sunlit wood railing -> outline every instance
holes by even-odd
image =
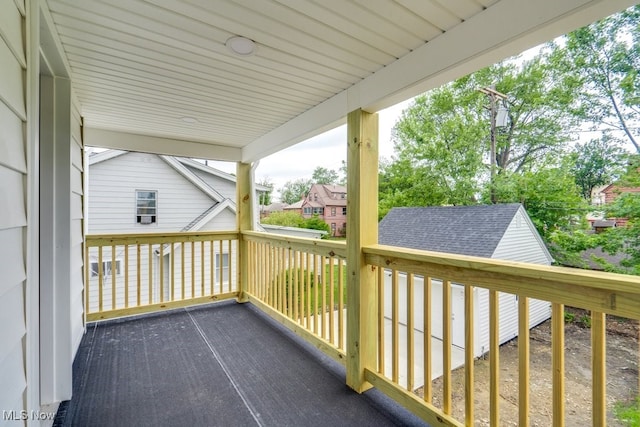
[[[564,304],[591,311],[591,412],[593,426],[606,426],[608,405],[606,390],[606,340],[605,313],[632,319],[640,319],[640,278],[630,276],[444,254],[378,245],[364,247],[366,263],[377,268],[376,288],[378,305],[378,350],[377,365],[366,369],[365,376],[369,382],[419,415],[433,425],[476,425],[478,418],[484,419],[492,426],[503,425],[501,419],[500,344],[509,339],[510,334],[518,334],[517,395],[512,397],[518,412],[515,418],[507,421],[522,426],[530,425],[529,419],[532,397],[530,393],[529,328],[537,323],[546,306],[551,316],[551,347],[550,400],[535,403],[545,405],[551,415],[548,422],[556,426],[565,426],[565,373]],[[489,414],[475,413],[475,379],[474,362],[478,355],[489,356]],[[460,365],[464,371],[463,386],[452,382],[452,370]],[[515,316],[515,331],[509,332],[509,325],[501,320],[508,315]],[[453,395],[464,402],[462,408],[454,408]],[[433,379],[439,375],[437,397],[433,386]],[[508,298],[516,303],[509,315]],[[589,393],[581,390],[581,397]]]
[[[640,320],[640,278],[620,275],[429,252],[379,245],[364,246],[364,261],[376,272],[374,282],[361,284],[375,294],[377,321],[374,339],[377,343],[377,355],[364,372],[367,381],[433,425],[476,425],[479,418],[496,427],[507,421],[523,426],[530,425],[530,408],[546,405],[550,425],[565,426],[566,377],[565,353],[565,305],[590,311],[591,357],[591,380],[590,403],[592,426],[602,426],[611,421],[612,403],[607,399],[606,314]],[[131,235],[86,235],[86,274],[85,301],[88,320],[97,320],[239,297],[239,260],[247,264],[246,299],[345,366],[347,342],[346,245],[342,242],[315,240],[255,232],[209,232]],[[530,328],[550,317],[549,396],[543,401],[530,391]],[[500,355],[501,344],[517,336],[517,392],[508,397],[518,413],[505,414]],[[488,395],[481,411],[477,406],[479,376],[475,367],[479,358],[488,357]],[[241,238],[248,253],[238,253]]]
[[[249,256],[249,271],[248,290],[249,300],[260,307],[274,318],[299,334],[337,360],[344,364],[346,332],[346,271],[345,267],[346,247],[344,242],[307,239],[252,232],[243,232],[243,239],[248,240]]]
[[[85,308],[88,321],[105,319],[173,308],[237,297],[237,246],[238,234],[231,232],[184,232],[186,233],[97,235],[87,235],[85,241]]]

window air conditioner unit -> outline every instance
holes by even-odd
[[[142,217],[141,215],[141,219],[140,223],[143,224],[151,224],[152,222],[152,217],[149,215],[143,215]]]

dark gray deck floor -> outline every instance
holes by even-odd
[[[270,319],[250,304],[221,303],[129,319],[91,324],[82,342],[74,363],[73,399],[60,407],[55,426],[261,426],[364,426],[423,425],[419,420],[374,390],[358,395],[345,385],[343,368]]]

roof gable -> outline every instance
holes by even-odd
[[[330,184],[313,184],[308,193],[306,200],[313,206],[321,207],[326,206],[346,206],[346,195],[347,191],[345,186]],[[344,194],[344,198],[340,196],[333,197],[333,194]]]
[[[386,245],[407,247],[409,248],[491,258],[515,215],[520,208],[521,204],[499,204],[488,205],[433,207],[393,208],[383,219],[379,225],[379,242]]]

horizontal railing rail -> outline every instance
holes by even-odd
[[[237,243],[239,234],[232,232],[181,232],[176,233],[119,234],[115,235],[86,235],[85,240],[85,310],[88,321],[98,320],[186,306],[237,297]]]
[[[327,354],[344,364],[346,336],[346,246],[344,242],[310,239],[254,232],[243,232],[243,239],[248,241],[250,268],[249,286],[248,290],[249,300],[260,307],[274,318],[312,343]]]
[[[489,414],[482,414],[491,425],[500,425],[501,402],[500,359],[500,345],[517,335],[517,375],[518,391],[514,397],[517,408],[517,425],[530,425],[530,328],[551,316],[551,372],[548,381],[552,384],[549,400],[541,403],[547,405],[551,401],[552,425],[562,426],[565,422],[565,305],[590,311],[591,357],[591,412],[593,426],[605,425],[612,406],[607,402],[606,383],[606,314],[640,320],[640,277],[422,251],[373,244],[363,249],[366,263],[377,269],[376,287],[378,306],[378,350],[377,365],[366,369],[365,376],[368,381],[421,416],[433,425],[475,425],[475,363],[477,357],[489,356]],[[452,380],[452,373],[458,365],[463,372],[462,387]],[[462,396],[463,408],[454,408],[453,395]],[[433,384],[435,376],[439,376],[437,400]],[[508,318],[515,318],[515,323],[509,325]],[[436,359],[443,360],[435,366]]]

